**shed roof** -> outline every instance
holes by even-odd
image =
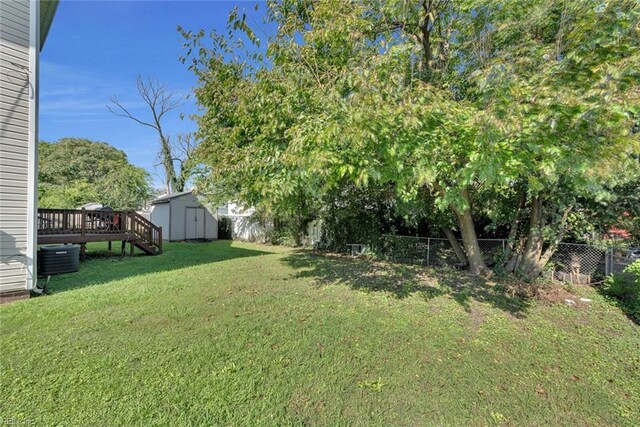
[[[172,199],[178,198],[189,194],[192,194],[192,191],[187,191],[185,192],[173,193],[162,196],[155,199],[151,201],[152,206],[154,204],[168,203]]]

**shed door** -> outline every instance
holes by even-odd
[[[204,227],[205,223],[204,208],[192,208],[186,207],[186,239],[204,239],[205,237]]]

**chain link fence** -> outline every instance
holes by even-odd
[[[561,243],[556,250],[547,266],[550,279],[578,284],[588,284],[593,282],[602,280],[611,271],[607,261],[610,249],[583,244]]]
[[[640,250],[625,246],[598,246],[585,244],[561,243],[551,259],[547,269],[550,273],[550,277],[555,280],[579,284],[587,284],[601,281],[610,274],[619,274],[629,265],[640,258]]]
[[[382,235],[378,245],[374,249],[376,253],[391,261],[414,264],[429,266],[459,266],[461,262],[456,255],[454,250],[448,239],[444,238],[418,237],[393,235]],[[506,239],[479,239],[478,242],[486,263],[492,266],[503,254],[506,247]],[[458,240],[461,247],[462,241]]]
[[[628,265],[639,258],[637,251],[630,248],[588,245],[586,244],[560,243],[546,268],[545,275],[553,280],[578,284],[585,284],[597,282],[603,280],[607,275],[620,273]],[[382,235],[377,245],[372,249],[378,255],[390,261],[428,266],[443,266],[456,267],[462,265],[449,240],[444,238],[418,237],[394,235]],[[492,266],[502,261],[504,257],[507,243],[506,239],[477,239],[486,264]],[[458,240],[461,247],[462,240]]]

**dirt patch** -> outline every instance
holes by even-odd
[[[486,318],[486,314],[484,313],[476,307],[472,307],[469,313],[469,317],[471,322],[471,327],[474,332],[479,330],[481,326],[484,322]]]
[[[579,297],[575,296],[564,288],[559,286],[553,286],[549,287],[544,287],[539,289],[538,292],[537,299],[541,302],[546,305],[550,305],[563,304],[579,307],[583,305],[580,301]],[[567,301],[574,301],[572,303]]]
[[[581,302],[579,297],[566,288],[560,285],[554,285],[542,282],[528,283],[514,280],[505,284],[505,294],[510,296],[536,300],[547,306],[560,304],[564,304],[576,307],[582,307],[586,304]],[[574,287],[579,285],[573,285]]]

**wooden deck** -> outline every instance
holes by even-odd
[[[55,244],[72,243],[76,244],[80,243],[99,242],[127,241],[132,240],[132,236],[127,233],[107,233],[103,234],[87,234],[83,235],[79,234],[47,234],[38,236],[38,244]]]
[[[101,211],[54,209],[38,209],[38,244],[81,244],[83,254],[86,243],[93,242],[108,242],[121,241],[123,247],[129,242],[132,255],[135,246],[148,254],[155,255],[162,253],[162,228],[155,225],[137,213],[130,211]]]

